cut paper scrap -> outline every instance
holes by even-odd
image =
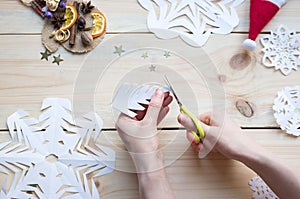
[[[159,88],[158,86],[144,85],[141,86],[137,84],[132,84],[124,83],[119,87],[112,101],[112,107],[117,110],[133,118],[137,115],[133,110],[138,110],[140,111],[145,110],[145,107],[141,105],[148,105],[153,95],[157,88]],[[170,91],[169,87],[162,87],[163,92],[168,92]]]
[[[252,198],[255,199],[279,199],[276,195],[268,186],[259,176],[255,176],[249,181],[249,185],[252,191],[253,191],[253,195]]]
[[[300,134],[300,86],[297,86],[292,88],[288,87],[284,88],[284,89],[278,92],[278,96],[277,97],[274,101],[273,109],[275,112],[274,111],[274,116],[281,129],[286,131],[287,133],[295,136],[299,136]]]
[[[48,98],[43,101],[41,109],[42,112],[38,120],[30,117],[25,111],[20,110],[12,114],[7,120],[11,141],[0,143],[0,172],[7,175],[0,194],[0,199],[19,198],[61,198],[96,199],[100,198],[95,182],[95,177],[101,176],[112,172],[115,167],[115,153],[112,149],[96,144],[92,138],[96,138],[99,134],[102,128],[103,123],[100,117],[96,114],[91,112],[85,115],[80,119],[76,123],[71,114],[71,104],[68,99],[52,98]],[[12,176],[12,180],[8,179]]]
[[[228,34],[240,23],[236,9],[245,0],[223,0],[221,1],[205,0],[137,0],[143,8],[149,11],[147,22],[149,30],[155,34],[158,38],[165,39],[171,39],[179,36],[186,42],[192,46],[199,47],[204,45],[207,41],[210,35],[215,34]]]
[[[271,33],[261,38],[260,41],[263,47],[262,51],[264,54],[262,59],[262,63],[267,67],[273,67],[277,70],[279,70],[286,76],[290,74],[292,70],[297,70],[300,63],[300,39],[298,34],[293,30],[289,30],[286,26],[280,25],[276,31],[271,31]]]

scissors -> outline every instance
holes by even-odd
[[[180,110],[180,112],[188,116],[193,122],[196,127],[198,132],[194,132],[194,131],[191,132],[195,138],[196,140],[196,144],[198,144],[200,143],[200,139],[204,138],[205,134],[201,125],[198,119],[181,103],[175,92],[168,79],[166,75],[165,76],[165,82],[166,82],[168,87],[169,87],[171,92],[176,100],[179,106]]]

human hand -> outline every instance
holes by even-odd
[[[134,153],[149,153],[155,151],[158,147],[157,126],[161,121],[165,117],[169,111],[168,105],[172,102],[172,97],[167,93],[164,94],[161,90],[157,89],[152,98],[148,107],[146,107],[145,111],[138,111],[137,113],[138,115],[134,118],[129,117],[124,114],[120,114],[120,115],[116,123],[116,128],[128,151]]]
[[[163,158],[162,152],[158,150],[159,144],[157,126],[160,122],[167,114],[170,111],[168,106],[171,102],[172,98],[168,93],[164,94],[161,90],[157,89],[152,98],[149,105],[145,111],[138,111],[136,118],[131,118],[123,114],[120,115],[116,123],[116,128],[119,134],[131,156],[135,165],[139,183],[140,195],[141,198],[175,198],[170,185],[168,181],[166,173],[164,169]]]
[[[158,150],[159,144],[157,126],[160,122],[167,114],[170,111],[168,106],[171,102],[172,98],[168,93],[164,94],[161,90],[157,89],[153,96],[147,109],[143,112],[139,112],[137,118],[131,118],[123,114],[120,115],[116,123],[116,128],[119,134],[131,156],[137,168],[138,172],[143,172],[153,170],[158,168],[162,166],[162,161],[163,159],[162,154]],[[149,165],[153,165],[150,169]],[[139,118],[144,118],[140,121]]]
[[[217,151],[229,158],[238,160],[244,152],[248,149],[257,147],[256,143],[254,142],[242,132],[239,126],[234,122],[224,113],[220,112],[216,113],[217,112],[211,113],[205,113],[199,116],[200,122],[205,133],[205,138],[203,138],[199,144],[195,144],[195,139],[191,131],[197,132],[195,127],[191,119],[185,115],[181,113],[178,117],[178,121],[187,129],[187,138],[192,144],[193,149],[197,152],[199,152],[199,157],[202,158],[206,156],[210,151]]]

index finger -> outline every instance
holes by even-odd
[[[184,126],[187,130],[191,131],[198,132],[198,130],[191,118],[186,115],[182,113],[180,114],[179,114],[178,118],[178,122]],[[208,128],[206,124],[205,124],[200,121],[199,120],[200,125],[201,125],[204,132],[206,132]]]

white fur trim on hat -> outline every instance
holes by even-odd
[[[250,39],[246,39],[245,41],[244,39],[243,45],[246,50],[250,51],[254,51],[256,47],[256,42]]]

